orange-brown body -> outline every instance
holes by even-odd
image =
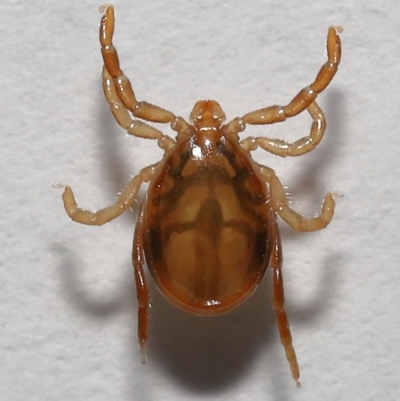
[[[274,214],[269,201],[269,190],[258,173],[258,168],[236,140],[232,140],[220,130],[209,132],[196,131],[189,139],[178,142],[171,152],[167,153],[157,169],[149,187],[143,210],[143,240],[146,259],[151,274],[164,295],[182,309],[199,315],[212,315],[228,311],[240,303],[251,293],[262,278],[269,263],[271,231]]]
[[[98,211],[91,212],[78,207],[72,189],[66,185],[63,197],[65,210],[72,219],[83,224],[101,225],[116,218],[134,205],[142,183],[149,183],[147,195],[141,207],[135,230],[132,255],[138,303],[138,335],[141,352],[145,353],[148,336],[150,296],[144,271],[145,260],[157,285],[166,298],[182,309],[198,315],[215,315],[231,310],[246,299],[261,280],[269,264],[272,271],[273,301],[280,338],[294,379],[298,385],[299,370],[285,308],[282,269],[282,246],[276,219],[278,215],[293,228],[302,232],[320,230],[329,224],[333,216],[335,203],[331,192],[325,196],[320,215],[312,218],[305,218],[290,207],[283,186],[272,168],[254,163],[250,153],[259,147],[280,157],[299,156],[311,151],[320,143],[326,128],[325,115],[316,102],[317,97],[328,85],[337,71],[341,56],[340,27],[329,27],[327,45],[328,59],[319,71],[313,83],[302,89],[286,106],[274,105],[250,112],[224,125],[225,115],[217,101],[203,100],[195,103],[188,122],[165,109],[136,99],[131,83],[121,70],[117,52],[112,42],[115,18],[113,5],[105,5],[99,35],[104,65],[102,74],[104,94],[115,119],[130,135],[155,140],[165,152],[162,160],[158,163],[144,168],[128,183],[114,204]],[[292,143],[263,136],[239,139],[239,133],[245,130],[247,124],[264,125],[279,123],[304,111],[308,112],[312,120],[310,134]],[[175,139],[165,135],[161,131],[141,120],[154,123],[168,123],[177,134]]]

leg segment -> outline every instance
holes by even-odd
[[[247,114],[242,117],[245,123],[252,124],[270,124],[282,121],[289,117],[296,116],[307,108],[316,98],[319,93],[323,91],[330,82],[337,71],[341,56],[341,43],[337,32],[341,32],[341,28],[331,26],[328,31],[327,44],[327,48],[328,60],[321,68],[314,82],[309,86],[301,90],[293,99],[290,103],[285,106],[278,106],[276,105],[261,109]]]
[[[324,134],[326,127],[326,122],[324,114],[321,108],[317,104],[316,102],[312,102],[307,108],[307,110],[310,114],[313,120],[313,121],[309,135],[298,140],[292,143],[289,143],[283,140],[260,137],[249,137],[240,142],[242,147],[249,151],[253,151],[259,146],[263,149],[269,152],[282,157],[291,156],[300,156],[313,150],[320,142]]]
[[[133,244],[132,261],[134,270],[138,307],[138,335],[139,347],[142,354],[142,363],[146,361],[145,353],[148,336],[149,322],[149,300],[150,302],[149,292],[147,286],[143,267],[145,263],[143,249],[143,217],[141,211],[136,225]]]
[[[149,139],[157,140],[159,145],[162,149],[167,150],[175,144],[174,140],[167,136],[157,129],[141,121],[132,119],[130,114],[127,109],[122,103],[117,91],[114,81],[111,77],[105,65],[102,72],[103,82],[103,90],[111,111],[114,117],[120,126],[126,130],[128,134],[138,137]]]
[[[126,109],[132,112],[134,116],[148,121],[162,123],[172,123],[175,119],[174,114],[164,109],[148,103],[137,101],[129,79],[125,76],[120,68],[119,60],[117,52],[112,42],[115,19],[113,5],[108,5],[100,8],[100,11],[104,11],[105,7],[105,13],[101,19],[99,37],[100,43],[102,47],[101,50],[105,66],[109,73],[117,91],[118,97]]]
[[[273,273],[273,306],[276,312],[277,323],[281,342],[285,350],[286,357],[290,367],[292,374],[297,386],[300,387],[299,376],[300,374],[295,352],[292,342],[292,338],[288,320],[285,309],[284,302],[284,292],[282,272],[282,253],[280,236],[277,224],[275,224],[273,243],[273,248],[270,262]]]
[[[71,219],[82,224],[91,225],[102,225],[114,219],[122,214],[126,210],[132,206],[142,183],[150,181],[156,167],[156,165],[151,165],[141,170],[138,175],[133,178],[125,188],[118,198],[115,204],[95,212],[91,212],[78,207],[72,189],[66,185],[63,195],[62,194],[65,210]]]
[[[247,124],[264,125],[285,121],[287,118],[295,116],[307,109],[313,119],[313,123],[310,135],[293,143],[273,139],[263,138],[248,138],[241,142],[242,146],[248,150],[254,150],[259,146],[272,153],[282,156],[299,156],[312,150],[318,144],[322,137],[326,126],[324,114],[315,101],[319,93],[323,91],[337,72],[341,56],[341,43],[338,33],[341,33],[341,27],[330,27],[328,31],[327,46],[328,60],[321,68],[314,82],[300,91],[287,106],[275,105],[257,110],[246,114],[241,118],[236,118],[226,125],[225,129],[230,132],[237,133],[243,131]]]
[[[329,224],[333,217],[335,204],[332,193],[328,193],[325,197],[320,215],[316,217],[307,219],[302,216],[290,208],[283,186],[272,169],[263,166],[259,169],[261,173],[270,187],[272,207],[281,217],[284,220],[292,227],[298,231],[303,232],[307,232],[319,230],[324,228]]]

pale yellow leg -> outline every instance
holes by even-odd
[[[287,118],[297,115],[306,109],[316,98],[318,94],[322,92],[331,81],[337,71],[341,56],[341,44],[338,32],[341,32],[342,28],[331,26],[328,31],[327,44],[327,50],[328,60],[320,69],[314,82],[310,85],[304,88],[294,97],[290,103],[285,106],[280,106],[276,105],[261,109],[248,113],[242,117],[245,123],[252,124],[261,124],[263,125],[283,121]]]
[[[98,211],[92,212],[82,209],[78,207],[72,190],[69,186],[66,186],[63,195],[62,194],[65,210],[71,219],[82,224],[91,225],[102,225],[114,219],[122,214],[126,210],[132,206],[142,183],[150,181],[157,165],[151,165],[141,170],[138,175],[133,178],[125,188],[114,204]]]
[[[315,101],[308,106],[307,110],[310,114],[313,120],[313,121],[309,135],[298,140],[292,143],[287,142],[283,140],[260,137],[249,137],[240,142],[242,147],[249,151],[253,151],[259,147],[269,152],[282,157],[291,156],[300,156],[313,150],[320,143],[326,129],[326,120],[323,112]]]
[[[149,139],[157,140],[159,145],[162,149],[167,150],[175,144],[174,140],[157,129],[141,121],[133,119],[132,118],[129,112],[121,101],[116,89],[115,85],[106,67],[104,65],[102,74],[103,80],[103,90],[111,111],[114,117],[120,126],[126,130],[128,134],[138,137]]]
[[[290,208],[285,191],[280,181],[273,170],[262,165],[260,168],[261,173],[270,187],[272,207],[281,217],[287,223],[296,230],[302,232],[316,231],[324,228],[329,224],[333,217],[335,204],[332,193],[328,193],[325,197],[322,207],[320,215],[313,218],[305,218],[301,215]]]
[[[101,20],[100,27],[99,38],[101,46],[101,50],[105,66],[115,86],[119,98],[121,102],[127,110],[131,111],[134,116],[148,121],[162,123],[172,123],[175,119],[174,114],[162,108],[143,101],[137,101],[129,79],[123,73],[120,67],[118,55],[117,51],[113,45],[112,41],[115,22],[114,7],[111,5],[106,5],[100,9],[105,12]]]
[[[319,93],[323,91],[337,72],[341,56],[341,45],[338,33],[342,31],[340,27],[330,27],[328,32],[327,45],[328,60],[321,68],[314,82],[300,91],[287,106],[275,105],[257,110],[246,114],[243,117],[234,119],[223,128],[230,133],[238,133],[244,130],[247,124],[260,125],[266,125],[284,121],[288,118],[295,116],[307,109],[313,119],[310,135],[299,140],[293,143],[289,143],[281,140],[265,138],[247,138],[241,142],[242,146],[249,151],[255,149],[259,146],[272,153],[281,156],[298,156],[306,153],[315,148],[322,138],[326,127],[325,117],[322,111],[315,101]]]

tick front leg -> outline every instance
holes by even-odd
[[[340,27],[330,27],[328,33],[327,46],[328,60],[321,68],[314,82],[300,91],[287,106],[275,105],[257,110],[246,114],[243,117],[232,120],[224,129],[235,134],[244,130],[247,124],[262,125],[271,124],[284,121],[288,118],[295,116],[307,109],[313,120],[311,130],[309,135],[293,143],[289,143],[285,141],[267,138],[247,138],[241,142],[241,146],[250,151],[254,150],[259,146],[272,153],[283,157],[290,156],[297,156],[302,155],[314,149],[322,138],[326,127],[325,117],[322,111],[315,101],[319,93],[321,93],[331,81],[337,71],[341,56],[341,45],[338,33],[342,31]]]
[[[114,81],[111,77],[109,72],[104,65],[102,74],[103,80],[103,90],[111,111],[115,119],[120,126],[126,130],[128,134],[138,137],[149,139],[157,140],[160,147],[165,150],[169,149],[175,144],[174,140],[157,129],[141,121],[132,119],[132,118],[126,107],[122,103],[117,91]],[[174,123],[178,121],[180,119],[175,119]]]
[[[144,260],[143,241],[143,218],[141,210],[140,212],[135,230],[133,245],[132,260],[134,270],[138,307],[138,335],[139,347],[142,354],[142,362],[146,362],[146,354],[145,356],[149,327],[149,301],[150,299],[145,277],[144,268],[145,258]]]
[[[156,165],[151,165],[141,170],[139,174],[133,178],[120,195],[115,204],[95,212],[91,212],[78,207],[72,189],[66,185],[63,195],[62,194],[65,210],[71,219],[82,224],[91,225],[102,225],[116,218],[133,205],[140,187],[143,182],[149,182],[154,172]]]
[[[320,215],[316,217],[307,219],[289,207],[287,197],[283,187],[280,181],[273,170],[264,166],[260,168],[261,173],[270,187],[272,207],[281,217],[284,220],[292,227],[298,231],[303,232],[307,232],[319,230],[324,228],[331,222],[334,212],[335,202],[331,193],[328,193],[325,197]]]
[[[244,122],[250,124],[271,124],[283,121],[287,118],[295,116],[305,110],[327,86],[337,72],[341,57],[341,43],[338,33],[342,31],[342,27],[335,27],[331,26],[328,31],[327,44],[327,48],[328,60],[321,68],[316,77],[315,81],[310,85],[304,88],[294,97],[290,103],[285,106],[281,106],[275,105],[248,113],[242,117]]]
[[[143,101],[137,101],[129,79],[124,74],[120,67],[120,65],[117,51],[113,45],[112,41],[114,30],[115,21],[114,8],[111,4],[100,8],[100,11],[105,13],[101,19],[99,37],[104,63],[115,85],[119,98],[126,109],[130,110],[134,116],[148,121],[162,123],[172,123],[175,119],[174,114],[162,108]]]
[[[282,271],[282,253],[280,236],[277,224],[275,224],[273,243],[273,248],[270,262],[273,273],[273,306],[276,312],[277,323],[280,336],[281,342],[285,350],[286,357],[290,367],[292,375],[296,382],[297,388],[301,386],[300,382],[298,381],[300,373],[295,351],[292,342],[292,338],[289,324],[285,308],[284,289]]]

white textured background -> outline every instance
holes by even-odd
[[[151,284],[153,298],[148,363],[142,366],[136,344],[136,304],[130,253],[135,216],[132,212],[99,229],[72,223],[63,210],[60,190],[51,188],[54,181],[71,184],[81,205],[93,209],[112,204],[116,194],[141,167],[159,160],[162,154],[154,142],[127,137],[112,119],[102,95],[100,78],[101,64],[98,40],[98,1],[42,1],[2,0],[0,7],[0,169],[1,173],[0,336],[0,400],[11,401],[81,400],[85,401],[280,400],[375,400],[396,401],[400,399],[399,290],[400,286],[399,207],[400,186],[399,35],[400,4],[395,1],[260,1],[223,1],[116,0],[117,24],[115,39],[124,70],[131,79],[138,98],[152,102],[186,117],[197,99],[216,98],[230,118],[267,105],[287,102],[304,86],[310,83],[325,60],[326,30],[331,23],[343,25],[343,60],[338,74],[319,100],[328,117],[327,135],[317,150],[300,158],[283,160],[257,150],[255,159],[274,168],[293,196],[292,206],[308,216],[318,212],[325,191],[343,190],[344,197],[338,200],[334,220],[326,230],[311,234],[299,234],[281,224],[284,245],[287,306],[302,375],[300,391],[294,385],[278,337],[271,305],[270,274],[245,306],[219,318],[195,318],[168,305]],[[305,114],[278,126],[249,129],[248,133],[293,139],[307,134],[311,119]]]

